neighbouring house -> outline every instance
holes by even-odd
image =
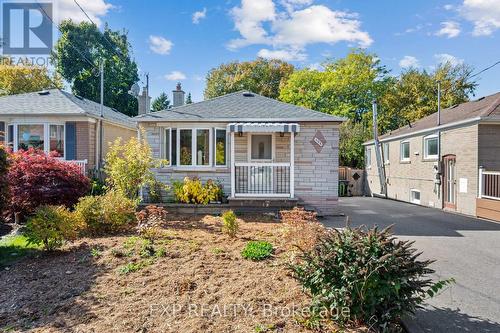
[[[377,163],[377,154],[373,140],[365,143],[365,155],[368,190],[374,195],[384,195],[381,184],[386,184],[388,198],[396,199],[413,203],[486,218],[500,220],[500,92],[496,94],[458,105],[442,110],[439,127],[437,112],[416,122],[381,136],[379,149],[380,165],[385,171],[385,179],[380,178]]]
[[[135,119],[144,130],[147,139],[153,150],[155,157],[169,160],[169,165],[154,171],[158,180],[168,184],[173,180],[181,180],[185,177],[199,177],[202,181],[215,180],[221,183],[231,205],[240,206],[244,205],[267,206],[278,202],[299,203],[317,210],[322,215],[334,214],[338,200],[338,182],[339,126],[343,119],[338,117],[281,102],[244,90],[196,103],[183,105],[184,94],[179,86],[174,91],[174,107],[167,110],[139,115]]]
[[[14,151],[31,147],[49,152],[56,151],[63,160],[72,161],[79,164],[83,172],[95,168],[100,155],[104,157],[108,148],[108,143],[121,136],[124,140],[137,135],[136,124],[127,116],[111,108],[104,106],[101,119],[100,104],[58,89],[0,97],[0,133],[0,141],[11,147]],[[102,154],[99,154],[99,125],[102,119]]]

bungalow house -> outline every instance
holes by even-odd
[[[381,164],[377,166],[377,152],[373,141],[364,143],[368,191],[374,195],[385,195],[383,187],[385,183],[387,197],[413,203],[486,218],[500,220],[500,92],[496,94],[458,105],[442,110],[439,125],[436,113],[380,137],[379,158]]]
[[[44,150],[46,152],[56,151],[64,160],[73,161],[79,164],[83,171],[93,169],[100,155],[105,156],[109,142],[113,141],[118,137],[125,139],[137,135],[136,124],[127,116],[111,108],[104,106],[101,119],[100,104],[58,89],[0,97],[0,138],[0,142],[9,146],[15,151],[31,147]],[[99,125],[102,119],[103,147],[102,154],[99,154]]]
[[[182,89],[174,90],[174,107],[167,110],[139,115],[135,119],[144,130],[147,139],[153,150],[155,157],[167,159],[170,164],[154,171],[158,180],[169,184],[173,180],[182,180],[185,176],[198,177],[203,181],[210,179],[220,181],[231,205],[273,205],[277,202],[298,203],[316,209],[321,215],[334,214],[338,199],[338,155],[339,125],[344,119],[288,104],[247,91],[240,91],[193,104],[181,105],[184,100]]]

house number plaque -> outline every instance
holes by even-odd
[[[310,142],[313,146],[318,154],[319,153],[320,153],[327,142],[321,131],[317,130],[313,138]]]

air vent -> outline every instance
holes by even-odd
[[[81,100],[85,100],[83,99],[85,98],[79,95],[75,95],[75,97]]]
[[[51,94],[50,93],[48,90],[44,90],[37,93],[42,96],[47,95]]]
[[[476,100],[476,102],[480,101],[486,98],[485,97],[485,96],[482,97]]]
[[[243,93],[243,96],[246,97],[254,97],[255,95],[254,94],[249,92],[247,92]]]

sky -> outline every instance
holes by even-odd
[[[194,102],[202,100],[206,74],[210,69],[227,62],[253,60],[258,56],[287,60],[299,68],[318,68],[325,60],[343,57],[355,46],[376,54],[395,76],[410,66],[430,70],[441,61],[466,62],[478,71],[500,60],[500,0],[420,0],[416,1],[386,0],[225,0],[218,1],[168,0],[129,1],[117,0],[77,0],[90,17],[102,27],[106,21],[113,30],[126,29],[144,85],[144,73],[149,73],[151,95],[155,97],[164,91],[170,95],[176,83],[181,81],[184,91],[191,92]],[[478,77],[477,97],[500,91],[500,64]],[[77,21],[87,19],[72,0],[57,0],[58,15],[61,19],[69,17]]]

